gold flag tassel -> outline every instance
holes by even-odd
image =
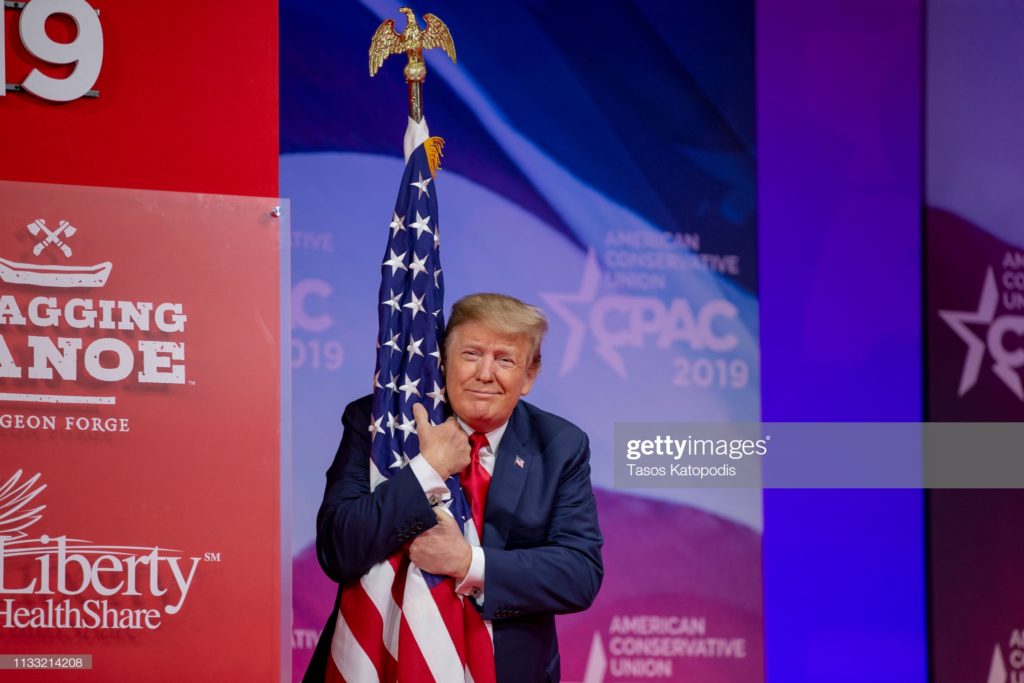
[[[424,141],[423,145],[427,158],[428,164],[432,177],[436,177],[436,173],[440,168],[444,145],[444,138],[433,136]]]

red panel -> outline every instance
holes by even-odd
[[[276,0],[218,0],[214,2],[141,2],[137,0],[89,0],[99,11],[104,34],[104,63],[95,88],[102,93],[98,99],[86,98],[63,104],[50,103],[24,93],[0,96],[0,179],[268,196],[278,194],[278,13]],[[20,45],[17,27],[20,11],[6,10],[7,82],[20,83],[33,66],[55,76],[60,70],[33,61]],[[60,21],[47,25],[55,40],[70,33]]]
[[[280,364],[279,221],[271,216],[272,199],[0,183],[0,254],[8,270],[0,270],[0,366],[7,365],[0,382],[0,535],[15,536],[0,544],[0,654],[92,654],[92,672],[0,672],[1,681],[279,681],[281,620],[279,524]],[[34,378],[33,337],[76,346],[69,369]],[[20,469],[19,486],[39,474],[29,490],[43,489],[20,510],[38,509],[29,520],[12,521],[10,492],[2,488]],[[123,325],[116,304],[110,304],[111,325],[102,323],[104,302],[147,302],[154,305],[145,322]],[[55,232],[64,218],[76,228],[58,235],[72,255],[64,256],[54,243],[33,249],[43,238],[26,226],[39,217]],[[100,367],[131,369],[121,378],[104,376],[87,359],[106,342],[126,349],[126,357],[105,350],[99,357]],[[144,351],[153,343],[178,345],[180,356],[165,348],[162,369]],[[51,556],[61,539],[86,561]],[[126,611],[147,610],[152,623],[120,622]],[[166,378],[176,365],[181,374],[166,383],[143,375],[148,367]],[[178,324],[157,309],[163,304],[178,306]],[[155,551],[159,557],[177,558],[178,579],[169,559],[138,563]],[[81,276],[105,265],[103,277]],[[120,616],[100,622],[108,607]],[[59,608],[75,618],[49,617]],[[63,286],[69,274],[79,285]]]

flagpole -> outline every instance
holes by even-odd
[[[407,53],[405,73],[410,95],[409,123],[405,141],[407,161],[391,216],[378,296],[377,354],[368,424],[355,427],[369,430],[369,493],[422,458],[416,424],[423,418],[412,410],[418,404],[435,426],[445,421],[446,413],[441,355],[444,325],[444,278],[442,274],[436,185],[432,184],[443,152],[443,139],[427,137],[422,105],[423,50],[441,46],[454,61],[454,46],[446,26],[431,14],[423,16],[428,28],[421,30],[410,9],[401,8],[409,22],[402,34],[395,33],[393,20],[384,21],[373,36],[369,53],[371,77],[390,54]],[[424,571],[411,562],[407,542],[424,528],[421,520],[402,533],[401,544],[390,557],[370,567],[359,581],[348,582],[341,589],[326,680],[436,680],[451,683],[496,683],[493,636],[473,600],[456,593],[454,579]],[[453,476],[442,482],[448,493],[441,508],[451,515],[462,534],[478,541],[473,512],[457,477]]]

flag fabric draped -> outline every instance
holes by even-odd
[[[379,327],[371,425],[367,425],[372,440],[370,470],[371,491],[382,484],[420,452],[411,406],[421,402],[436,425],[445,419],[444,379],[441,370],[441,343],[443,332],[443,277],[441,268],[437,200],[431,167],[436,168],[442,141],[432,137],[414,150],[408,159],[392,217],[383,263],[379,300]],[[343,586],[326,680],[359,683],[370,681],[412,683],[492,683],[495,679],[492,633],[470,600],[456,593],[453,579],[423,572],[410,562],[405,548],[374,567],[357,582]],[[455,476],[447,481],[450,497],[444,502],[471,543],[477,540],[470,509]]]

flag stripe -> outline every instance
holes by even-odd
[[[339,611],[336,621],[335,635],[332,640],[331,651],[332,659],[343,680],[360,683],[378,680],[378,672],[373,663],[359,644],[345,620]]]
[[[448,632],[448,636],[455,648],[460,664],[464,666],[467,660],[466,647],[466,635],[464,621],[463,599],[455,593],[451,581],[445,581],[429,589],[436,604],[441,618]]]
[[[468,666],[472,680],[487,681],[495,681],[496,677],[493,644],[493,634],[490,623],[485,621],[468,600],[464,611],[467,649],[468,653]]]
[[[397,659],[398,653],[398,632],[401,616],[401,611],[399,606],[392,597],[391,589],[396,577],[393,565],[389,560],[374,566],[361,580],[361,585],[378,614],[382,616],[381,622],[384,645],[391,658]]]
[[[400,648],[401,656],[398,661],[397,680],[403,683],[431,683],[439,680],[439,683],[447,683],[447,679],[437,679],[430,670],[417,641],[412,632],[407,619],[407,615],[404,611],[400,629]]]
[[[365,590],[354,587],[351,589],[342,591],[340,610],[340,616],[376,671],[374,680],[380,680],[387,660],[391,658],[381,638],[383,623],[382,614],[378,612]]]
[[[407,575],[403,612],[410,630],[418,643],[419,649],[436,679],[440,681],[458,681],[463,674],[463,663],[448,632],[448,628],[443,619],[434,596],[429,589],[421,571],[413,565]]]

